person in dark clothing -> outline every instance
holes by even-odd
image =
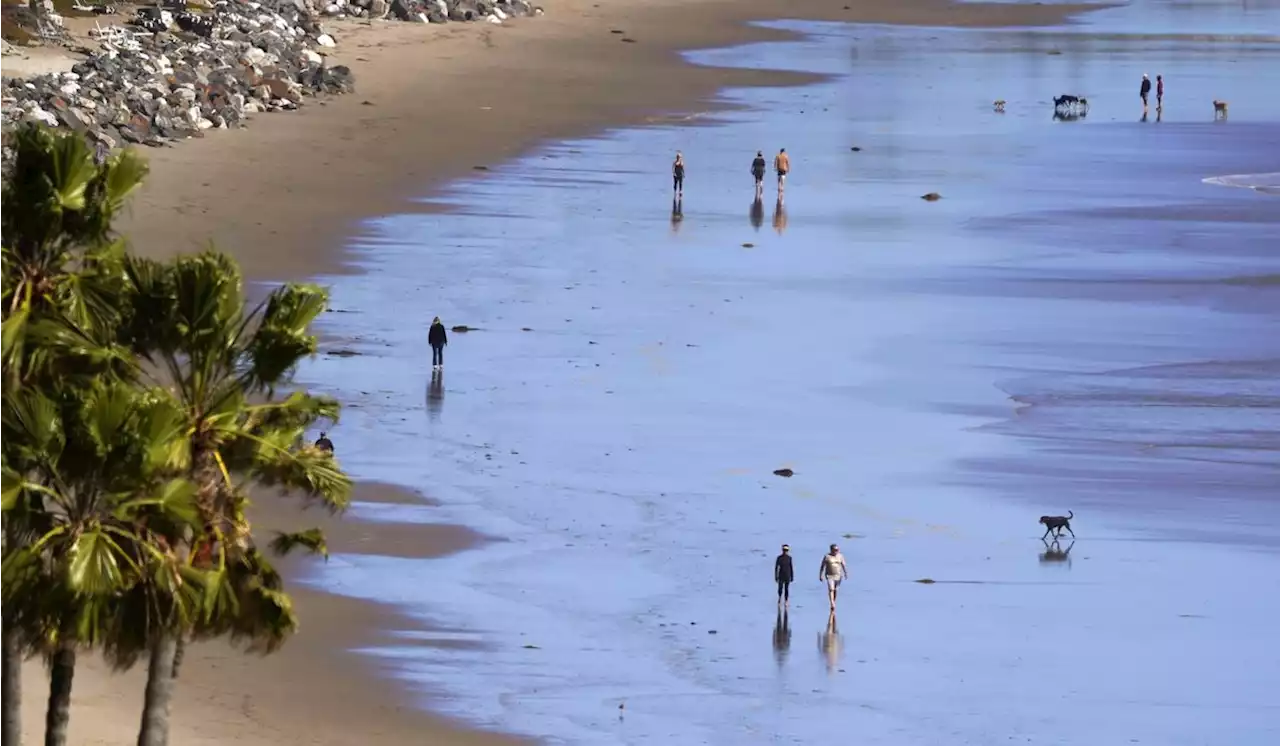
[[[321,432],[319,437],[315,442],[314,446],[319,449],[331,454],[334,452],[334,445],[325,432]]]
[[[789,586],[794,579],[794,572],[792,558],[789,552],[789,545],[784,544],[781,548],[782,553],[775,559],[775,581],[777,582],[779,603],[789,604]]]
[[[685,174],[685,162],[682,153],[678,151],[672,166],[673,186],[673,191],[678,195],[682,196],[683,186],[683,182]]]
[[[1140,89],[1140,97],[1142,101],[1144,114],[1148,109],[1148,98],[1152,87],[1151,82],[1147,74],[1143,74]]]
[[[442,369],[443,363],[443,349],[447,344],[447,334],[444,326],[439,317],[435,317],[429,330],[428,341],[432,349],[433,356],[432,361],[433,369],[437,370]]]
[[[763,189],[763,181],[767,168],[767,163],[762,154],[762,151],[758,151],[756,156],[752,163],[751,172],[754,177],[757,200],[762,193]]]
[[[1162,106],[1164,91],[1164,85],[1162,75],[1157,75],[1156,82],[1156,86],[1157,108],[1158,112],[1162,110]]]

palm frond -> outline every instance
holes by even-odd
[[[296,549],[304,549],[312,554],[323,556],[327,560],[329,556],[326,537],[320,528],[312,528],[298,532],[285,532],[277,531],[269,545],[273,552],[283,557],[288,555]]]

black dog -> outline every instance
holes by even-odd
[[[1046,526],[1046,531],[1042,538],[1042,540],[1053,531],[1055,537],[1059,537],[1063,529],[1067,530],[1074,539],[1075,535],[1070,526],[1070,521],[1074,516],[1071,510],[1067,516],[1041,516],[1038,522]]]

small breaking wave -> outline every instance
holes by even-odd
[[[1230,175],[1211,177],[1203,179],[1203,183],[1236,188],[1246,188],[1263,193],[1280,196],[1280,172]]]

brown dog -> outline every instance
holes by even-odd
[[[1052,531],[1056,539],[1064,529],[1068,531],[1074,539],[1075,535],[1070,526],[1070,521],[1073,517],[1073,512],[1069,511],[1068,516],[1041,516],[1038,522],[1047,527],[1042,539],[1047,538]]]
[[[1214,117],[1216,121],[1219,118],[1226,119],[1228,112],[1228,102],[1215,99],[1213,102],[1214,110]]]

